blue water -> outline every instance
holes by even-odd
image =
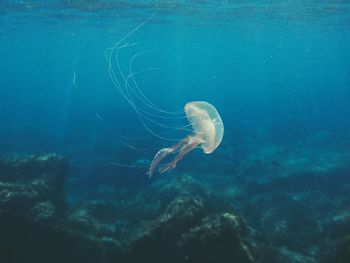
[[[182,0],[177,1],[47,0],[0,0],[0,174],[0,233],[0,259],[5,262],[20,262],[23,257],[29,262],[141,262],[253,262],[348,263],[350,238],[350,179],[350,2],[343,0],[228,1]],[[199,147],[186,155],[169,174],[156,172],[151,179],[146,174],[153,158],[159,149],[170,147],[192,133],[184,112],[175,115],[153,110],[146,106],[151,103],[166,111],[183,111],[184,105],[192,101],[207,101],[215,107],[222,118],[225,130],[222,142],[212,154],[205,154]],[[54,152],[59,155],[35,156]],[[7,159],[10,155],[23,158]]]
[[[249,3],[224,1],[58,1],[1,1],[0,6],[0,73],[0,151],[1,155],[31,153],[57,152],[69,156],[73,163],[80,165],[98,161],[113,161],[128,164],[140,159],[151,159],[156,149],[175,143],[154,137],[130,142],[134,147],[147,149],[134,150],[121,143],[122,139],[119,134],[135,137],[150,136],[131,107],[116,90],[108,74],[107,62],[104,55],[106,50],[139,25],[149,19],[147,23],[124,41],[130,43],[138,43],[136,47],[121,49],[119,60],[122,70],[128,72],[131,57],[139,52],[149,51],[137,57],[134,66],[136,71],[156,67],[136,76],[139,85],[150,100],[166,110],[179,110],[189,101],[202,100],[212,103],[221,114],[225,127],[224,140],[212,158],[225,158],[228,149],[248,148],[248,144],[265,144],[274,143],[286,145],[302,144],[315,134],[324,132],[332,134],[327,143],[349,146],[350,118],[350,5],[345,1],[253,1]],[[186,133],[179,131],[171,131],[150,125],[155,131],[173,138],[185,137]],[[187,122],[164,122],[168,125],[179,126]],[[201,153],[195,156],[201,161]],[[196,161],[192,163],[192,169],[196,167]]]

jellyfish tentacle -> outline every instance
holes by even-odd
[[[154,115],[154,114],[148,112],[138,106],[135,102],[132,96],[129,91],[130,89],[136,95],[138,90],[142,92],[138,86],[134,89],[128,81],[128,77],[124,73],[119,62],[119,53],[121,49],[132,47],[137,45],[137,43],[122,43],[127,37],[120,41],[114,46],[110,50],[110,54],[108,55],[106,54],[108,65],[109,74],[111,78],[114,85],[120,93],[132,107],[135,111],[142,124],[146,129],[149,132],[153,135],[159,138],[167,140],[178,140],[174,139],[168,138],[161,136],[150,128],[145,122],[144,119],[153,122],[153,123],[165,128],[171,128],[177,130],[183,129],[183,127],[171,127],[164,125],[160,125],[160,123],[153,120],[145,116],[145,114]],[[117,67],[118,73],[120,76],[119,80],[113,68],[112,61],[113,56]],[[125,85],[124,89],[119,81],[124,81]],[[158,108],[157,112],[162,112]],[[145,103],[144,98],[141,102]],[[167,117],[164,119],[172,119]],[[129,72],[129,75],[132,74],[132,72]],[[132,60],[136,58],[133,56]],[[165,113],[167,111],[162,111]]]
[[[135,103],[129,91],[130,85],[129,85],[125,76],[121,68],[118,57],[119,51],[123,48],[130,46],[129,42],[126,44],[117,48],[115,52],[115,58],[117,65],[117,67],[122,78],[126,84],[125,90],[123,90],[118,80],[115,76],[115,74],[112,67],[109,67],[113,75],[112,78],[114,77],[115,79],[115,83],[114,83],[121,92],[122,95],[127,101],[133,109],[134,109],[137,116],[141,122],[145,129],[153,135],[161,139],[169,140],[169,141],[173,140],[174,141],[179,140],[175,138],[169,138],[162,136],[161,136],[153,130],[146,124],[145,119],[159,125],[159,122],[154,121],[147,117],[142,113],[145,110],[140,109]],[[175,129],[179,129],[179,128],[179,127],[175,127]],[[169,127],[165,127],[163,128],[167,128]],[[182,129],[182,127],[181,126],[180,129]]]
[[[106,54],[108,65],[109,73],[113,83],[117,89],[126,100],[130,104],[134,104],[134,109],[142,112],[148,115],[153,116],[158,118],[169,119],[182,119],[186,118],[185,116],[175,117],[167,117],[154,114],[147,111],[143,109],[134,103],[134,101],[128,91],[129,88],[135,96],[139,98],[144,105],[149,107],[145,101],[141,98],[139,94],[137,94],[137,90],[143,94],[141,89],[138,85],[136,80],[132,79],[136,88],[135,91],[129,82],[129,79],[134,77],[132,75],[141,73],[145,71],[159,69],[157,68],[150,68],[134,73],[130,71],[128,76],[126,77],[123,72],[119,62],[119,51],[125,48],[129,48],[137,45],[137,43],[127,43],[117,47],[110,52],[109,59]],[[117,65],[118,72],[125,84],[125,88],[123,90],[121,83],[118,81],[122,81],[116,76],[112,64],[112,58],[113,54],[111,53],[115,53],[115,62]],[[168,114],[173,112],[169,112],[163,110],[153,109],[159,113],[163,113]],[[174,112],[172,113],[181,114],[185,111],[180,111]],[[135,54],[137,55],[141,53]]]
[[[152,135],[162,139],[169,140],[178,140],[176,139],[172,139],[161,136],[150,129],[144,121],[145,116],[140,112],[144,111],[137,106],[136,106],[134,102],[129,93],[129,89],[123,90],[116,76],[112,66],[111,61],[112,54],[111,54],[108,61],[109,63],[109,70],[110,76],[114,85],[118,90],[120,93],[132,107],[135,111],[138,117],[143,125]],[[111,52],[115,52],[116,59],[118,67],[120,69],[120,68],[118,57],[119,50],[129,46],[126,44],[122,46],[120,46],[114,47]],[[120,70],[119,71],[122,76],[124,80],[125,79],[123,74],[121,70]],[[115,48],[116,50],[113,49]]]
[[[137,92],[139,92],[141,97],[140,99],[144,102],[147,107],[151,109],[161,113],[177,115],[181,114],[181,116],[184,112],[184,110],[183,109],[178,111],[167,111],[162,109],[158,106],[151,102],[145,95],[142,90],[139,86],[134,77],[133,68],[134,62],[136,58],[145,54],[157,51],[156,49],[151,49],[153,50],[148,50],[140,52],[132,56],[129,62],[129,76],[127,77],[131,76],[132,81],[134,84]]]
[[[133,71],[135,60],[142,55],[156,51],[157,50],[148,50],[137,53],[132,56],[129,61],[129,72],[123,70],[120,63],[119,56],[120,52],[124,49],[137,47],[139,43],[135,42],[129,42],[128,38],[151,20],[158,11],[157,9],[147,20],[140,24],[124,36],[116,43],[112,47],[105,49],[105,55],[108,66],[108,72],[113,84],[121,95],[135,111],[138,118],[146,130],[152,135],[158,138],[171,141],[177,141],[179,138],[170,138],[161,135],[164,133],[160,133],[149,126],[149,121],[153,124],[166,129],[190,131],[187,125],[183,126],[171,126],[161,123],[158,119],[176,120],[188,118],[185,116],[177,116],[177,114],[183,115],[184,110],[176,111],[167,111],[162,109],[151,101],[145,94],[140,87],[134,77],[134,75],[142,73],[142,71],[138,72]],[[157,69],[155,68],[145,69],[145,71]],[[123,88],[123,81],[125,85]],[[154,120],[155,117],[158,120]]]
[[[144,105],[151,109],[150,110],[156,111],[156,112],[164,114],[174,114],[171,112],[166,112],[166,111],[154,108],[152,105],[148,105],[141,96],[145,96],[143,95],[139,95],[137,91],[138,90],[140,91],[139,92],[143,94],[134,77],[135,76],[144,72],[152,70],[158,70],[161,68],[152,67],[154,68],[148,68],[138,71],[134,72],[130,72],[126,79],[125,84],[125,89],[130,89],[130,90],[135,96],[135,97],[139,99],[141,103],[146,104]],[[146,111],[141,108],[137,106],[137,108],[145,114],[156,118],[163,119],[172,120],[185,119],[188,117],[184,116],[172,116],[170,117],[157,114]],[[136,88],[136,90],[130,86],[132,85],[129,81],[130,78]],[[184,113],[183,111],[182,114]]]

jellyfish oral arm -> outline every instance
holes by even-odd
[[[189,136],[188,136],[175,145],[171,147],[165,148],[160,149],[156,154],[153,159],[147,174],[150,178],[153,175],[154,171],[160,162],[170,154],[173,153],[179,149],[184,145],[188,143]]]
[[[182,147],[181,148],[176,156],[170,163],[159,169],[159,172],[164,173],[164,172],[168,172],[175,168],[178,161],[179,161],[189,152],[194,149],[200,144],[203,142],[199,137],[193,136],[195,137],[189,136],[185,139],[187,139],[187,144]]]
[[[187,153],[193,149],[195,149],[199,144],[203,143],[203,140],[197,135],[193,135],[195,136],[188,136],[182,140],[177,144],[169,148],[164,148],[158,151],[154,158],[152,162],[149,170],[147,174],[150,178],[152,175],[156,168],[164,158],[165,158],[170,154],[174,154],[172,153],[178,152],[178,153],[172,161],[159,169],[160,174],[161,173],[168,172],[175,168],[178,161],[182,159]]]
[[[149,169],[147,173],[147,174],[151,178],[154,172],[154,171],[160,162],[170,154],[173,152],[173,148],[162,148],[157,152],[152,161]]]

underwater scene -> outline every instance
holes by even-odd
[[[232,262],[243,263],[350,263],[350,2],[343,0],[215,0],[157,0],[0,0],[0,263],[36,262],[133,263],[141,262],[200,263]]]

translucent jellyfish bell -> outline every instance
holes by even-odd
[[[224,132],[224,126],[221,118],[214,106],[207,102],[201,101],[194,101],[186,104],[184,108],[187,118],[191,124],[193,129],[193,133],[182,140],[177,144],[171,147],[161,149],[156,154],[152,162],[147,174],[151,177],[156,168],[161,161],[169,155],[175,153],[178,155],[170,162],[158,170],[162,173],[168,171],[170,171],[176,167],[177,162],[183,158],[183,156],[193,149],[200,147],[203,149],[204,153],[209,154],[213,152],[220,144],[222,140]]]
[[[224,132],[224,126],[221,118],[215,107],[207,102],[201,101],[194,101],[186,104],[184,108],[186,113],[187,118],[191,124],[193,128],[195,134],[200,135],[203,141],[200,145],[205,153],[208,154],[212,153],[220,144],[222,140]]]

